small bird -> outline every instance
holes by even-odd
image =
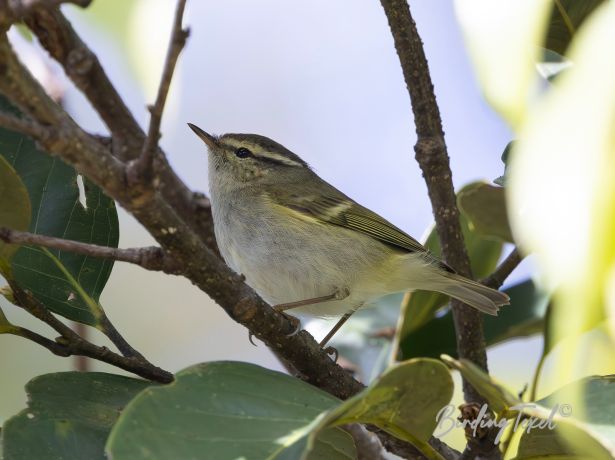
[[[410,236],[377,214],[362,206],[319,177],[304,160],[280,144],[264,136],[253,134],[229,134],[214,136],[189,123],[190,127],[208,147],[209,184],[215,235],[222,256],[229,267],[245,277],[246,282],[267,302],[280,311],[292,310],[318,317],[342,317],[336,325],[321,342],[322,348],[353,312],[385,295],[418,289],[434,291],[449,295],[487,314],[496,315],[499,307],[510,303],[507,295],[459,275]]]

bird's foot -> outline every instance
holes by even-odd
[[[329,346],[323,349],[323,350],[327,355],[331,356],[334,363],[336,363],[338,359],[339,355],[338,351],[335,347]]]

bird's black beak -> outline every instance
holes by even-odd
[[[220,146],[219,145],[217,138],[209,134],[197,126],[191,123],[187,123],[192,130],[209,148],[214,149]]]

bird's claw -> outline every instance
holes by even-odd
[[[279,312],[290,322],[293,329],[290,333],[286,334],[286,337],[291,337],[295,335],[301,331],[301,323],[299,319],[293,316],[291,316],[283,312]]]
[[[338,350],[335,348],[331,346],[329,346],[323,349],[326,354],[333,357],[332,358],[333,362],[336,363],[338,359],[339,355]]]

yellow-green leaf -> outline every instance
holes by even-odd
[[[474,65],[480,85],[486,98],[497,111],[508,121],[513,128],[517,129],[524,120],[536,75],[534,68],[540,52],[537,45],[542,43],[552,3],[551,0],[455,0],[457,16],[461,26],[467,48]]]
[[[16,230],[27,231],[30,222],[31,209],[28,191],[15,170],[4,157],[0,154],[0,226],[10,228]],[[19,246],[6,244],[0,241],[0,272],[6,277],[10,277],[10,261],[15,252],[19,249]]]
[[[462,191],[460,191],[457,198],[460,209],[468,218],[471,226],[479,233],[485,236],[492,236],[508,242],[513,242],[512,236],[508,220],[504,188],[484,183],[475,183],[472,187],[467,187]]]
[[[615,3],[607,2],[588,18],[571,45],[569,55],[575,65],[557,78],[552,87],[531,113],[520,134],[512,156],[508,186],[511,224],[515,238],[526,252],[533,252],[549,289],[556,289],[552,313],[553,336],[575,336],[596,326],[608,316],[615,318],[615,217],[615,138],[612,133],[615,122],[615,60],[604,58],[612,53],[611,46],[615,41]],[[562,379],[570,377],[574,363],[575,348],[573,340],[561,343],[568,348],[561,353],[562,358],[557,365]]]

